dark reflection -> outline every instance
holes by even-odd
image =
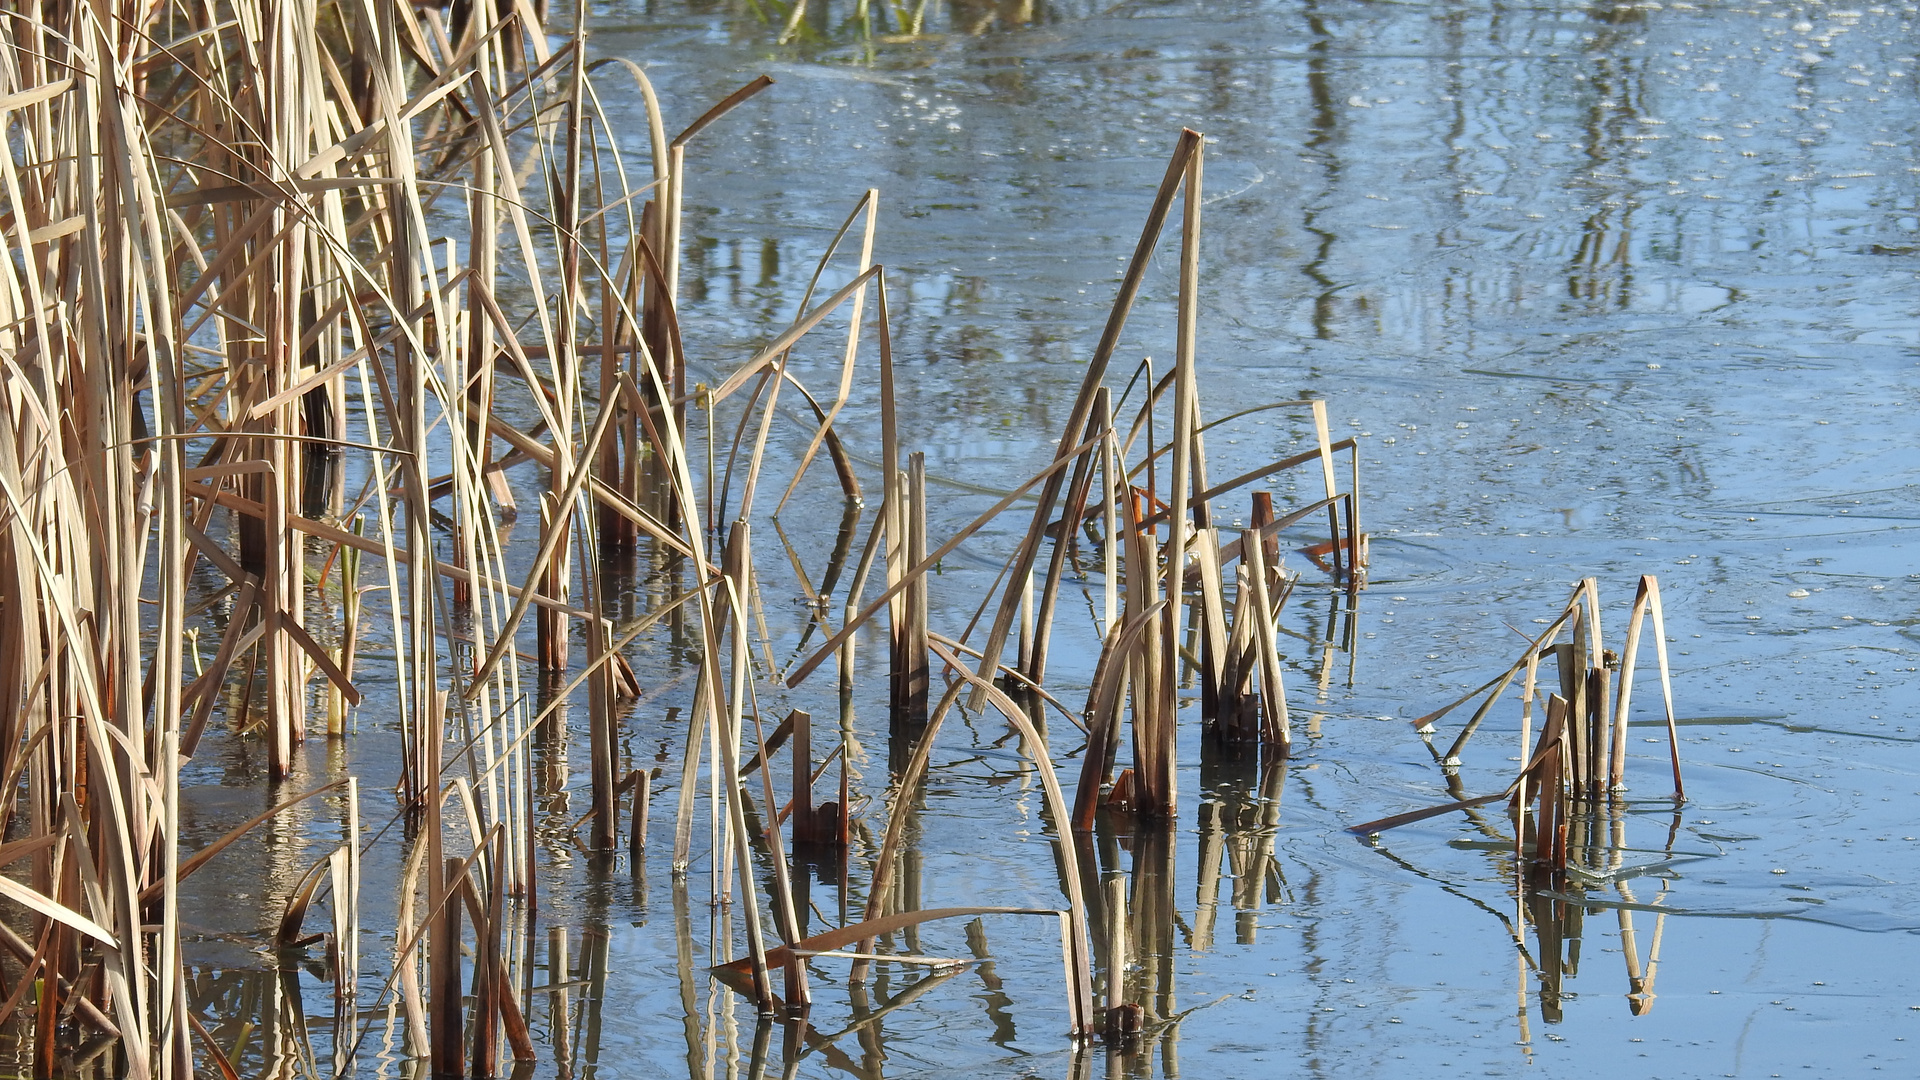
[[[780,1048],[779,1075],[793,1076],[799,1059],[816,1055],[829,1066],[852,1075],[881,1077],[886,1056],[883,1017],[909,1006],[947,981],[969,974],[980,980],[979,1000],[993,1029],[987,1041],[1020,1051],[1021,1002],[1009,993],[994,961],[988,920],[974,917],[965,924],[966,956],[926,957],[919,925],[877,934],[870,944],[857,942],[840,945],[841,955],[813,961],[814,1013],[822,1012],[824,989],[839,982],[836,970],[852,951],[846,981],[850,1021],[837,1029],[789,1014]],[[842,889],[840,924],[925,909],[923,891],[927,856],[922,847],[927,784],[902,790],[902,778],[896,780],[898,842],[889,849],[891,869],[879,878],[863,914],[847,911],[845,862],[840,857],[810,858],[800,843],[792,861],[796,907],[811,908],[812,876]],[[1172,833],[1162,833],[1158,842],[1164,868],[1148,878],[1163,895],[1155,910],[1167,913],[1159,922],[1180,921],[1171,911]],[[729,1014],[742,1000],[745,977],[724,967],[711,969],[718,1006]],[[776,1072],[770,1028],[755,1030],[748,1075],[772,1076]],[[1053,844],[1063,892],[1071,858],[1091,862],[1091,848]],[[1156,947],[1162,983],[1172,978],[1172,930],[1167,930]],[[924,727],[893,739],[898,757],[932,735],[934,728]],[[862,820],[850,824],[857,850],[875,851],[880,845]],[[748,808],[748,832],[757,837],[766,835],[768,816]],[[690,958],[682,961],[683,1000],[690,1003],[695,995]],[[1032,747],[1022,743],[1019,771],[1007,781],[1033,770]],[[1041,812],[1041,826],[1052,835],[1071,835],[1046,811]],[[793,745],[799,743],[804,726],[797,710],[789,730]],[[1011,730],[991,746],[997,751],[1018,736]],[[799,769],[808,756],[796,747],[791,766]],[[735,955],[716,938],[715,956]],[[1049,941],[1055,934],[1050,925],[1038,938]],[[727,934],[724,922],[715,922],[715,935]],[[857,1050],[846,1042],[847,1034],[856,1035]],[[1170,1009],[1172,998],[1163,992],[1161,999]],[[710,1055],[713,1037],[710,1028],[706,1037]],[[1086,1067],[1082,1061],[1073,1067],[1082,1075]]]
[[[117,1080],[128,1072],[126,1059],[118,1038],[104,1033],[89,1033],[72,1039],[60,1048],[57,1075],[64,1080]],[[34,1038],[31,1030],[22,1030],[17,1024],[0,1025],[0,1067],[15,1070],[7,1075],[26,1077],[33,1074]]]
[[[832,902],[839,925],[849,921],[849,904],[845,808],[849,801],[849,777],[844,747],[836,752],[840,763],[837,795],[808,809],[807,804],[818,802],[821,796],[813,793],[812,784],[800,784],[798,768],[789,812],[797,819],[793,825],[789,878],[794,892],[794,904],[801,936],[808,936],[811,919],[817,906]],[[807,770],[819,771],[810,755],[795,747],[795,762],[805,761]],[[832,901],[816,899],[812,890],[815,883],[831,891]]]
[[[339,512],[342,500],[344,470],[338,448],[327,443],[311,442],[301,444],[301,482],[299,486],[303,515],[316,518]],[[336,384],[332,387],[320,387],[303,395],[301,403],[301,422],[305,432],[318,439],[341,440],[345,438],[345,409],[342,389]],[[302,306],[310,306],[312,301],[306,298]],[[318,357],[317,343],[312,353]]]
[[[1120,975],[1119,1009],[1124,1010],[1121,1030],[1108,1036],[1123,1050],[1125,1076],[1151,1076],[1151,1051],[1159,1046],[1165,1076],[1178,1076],[1177,1031],[1170,1023],[1178,1011],[1175,958],[1182,923],[1174,894],[1176,833],[1171,828],[1137,829],[1131,838],[1133,858],[1130,890],[1127,894],[1126,936],[1130,968]],[[1139,1010],[1136,1024],[1130,1006]]]
[[[208,1076],[221,1073],[203,1058],[212,1045],[241,1076],[279,1077],[309,1074],[318,1063],[323,1071],[332,1064],[332,1044],[317,1058],[311,1032],[333,1033],[337,1018],[331,994],[317,991],[331,985],[332,977],[326,960],[308,956],[301,950],[281,950],[272,969],[188,969],[187,999],[206,1034],[196,1040],[194,1050]],[[93,1075],[77,1062],[87,1054],[80,1052],[70,1072],[63,1061],[62,1077]],[[335,1045],[333,1036],[324,1041]]]
[[[1306,633],[1285,625],[1280,626],[1281,635],[1301,641],[1312,661],[1309,669],[1313,679],[1313,710],[1306,715],[1305,734],[1310,740],[1322,737],[1339,658],[1345,656],[1344,688],[1354,687],[1357,658],[1357,637],[1356,618],[1360,592],[1350,589],[1302,596],[1300,604],[1310,614]],[[1316,627],[1314,621],[1323,602],[1325,619]],[[1288,599],[1294,595],[1290,589]]]
[[[1578,997],[1566,984],[1578,977],[1590,919],[1612,909],[1625,971],[1625,995],[1630,1015],[1641,1016],[1651,1012],[1666,920],[1665,904],[1671,874],[1663,866],[1674,857],[1681,812],[1674,808],[1661,848],[1631,847],[1627,824],[1639,815],[1625,802],[1574,800],[1568,823],[1568,871],[1562,872],[1536,864],[1532,858],[1537,838],[1531,813],[1524,818],[1517,846],[1513,832],[1514,814],[1472,809],[1463,811],[1467,821],[1487,841],[1453,841],[1452,847],[1484,852],[1495,873],[1515,883],[1517,901],[1512,911],[1500,911],[1457,882],[1396,855],[1376,837],[1374,850],[1403,869],[1434,882],[1443,890],[1500,921],[1519,951],[1519,1044],[1530,1047],[1529,986],[1543,1024],[1562,1024],[1568,1002]],[[1458,776],[1449,775],[1449,791],[1456,798],[1466,794]],[[1639,933],[1649,912],[1653,915],[1650,935],[1643,942]],[[1656,853],[1662,857],[1649,865],[1644,857]]]
[[[974,968],[983,988],[983,993],[979,996],[986,1005],[988,1016],[995,1030],[989,1040],[1000,1046],[1011,1046],[1018,1038],[1013,1013],[1016,1004],[1004,991],[1002,981],[994,970],[983,920],[976,918],[967,924],[966,935],[969,950],[979,962]]]
[[[1195,952],[1212,949],[1223,873],[1231,880],[1229,902],[1234,912],[1234,936],[1236,945],[1255,945],[1259,911],[1266,905],[1285,902],[1286,884],[1274,852],[1287,761],[1269,749],[1205,739],[1201,745],[1201,783],[1205,796],[1199,809],[1195,912],[1190,943]]]
[[[780,273],[780,253],[779,244],[776,239],[769,237],[762,239],[759,260],[760,266],[758,284],[762,286],[771,286],[777,284]]]
[[[1538,985],[1538,1002],[1541,1019],[1548,1024],[1559,1024],[1564,1018],[1565,980],[1578,974],[1578,969],[1584,910],[1581,905],[1541,891],[1529,891],[1525,904],[1526,919],[1534,929],[1536,946],[1534,952]]]
[[[549,989],[546,999],[549,1035],[555,1069],[560,1080],[571,1080],[573,1073],[573,1059],[571,1034],[572,968],[568,930],[564,927],[557,926],[549,929],[546,958],[546,984]]]
[[[565,685],[563,676],[550,674],[538,677],[535,700],[535,715],[547,714],[534,733],[532,757],[534,786],[542,832],[548,840],[550,857],[564,858],[556,844],[558,831],[570,825],[569,761],[570,735],[568,728],[570,705],[560,694]]]
[[[1657,967],[1660,938],[1666,915],[1656,913],[1653,940],[1643,966],[1632,909],[1638,904],[1625,871],[1627,850],[1626,813],[1617,802],[1597,805],[1579,801],[1568,831],[1568,873],[1531,872],[1522,912],[1535,931],[1535,948],[1532,953],[1541,1020],[1551,1025],[1563,1021],[1565,1002],[1575,996],[1565,988],[1567,980],[1577,977],[1587,916],[1602,914],[1605,908],[1582,900],[1604,899],[1609,885],[1622,902],[1604,904],[1617,910],[1620,950],[1626,963],[1628,1008],[1633,1015],[1644,1015],[1652,1006],[1652,976]],[[1671,856],[1673,836],[1669,835],[1666,851]]]
[[[1326,271],[1337,236],[1318,222],[1326,207],[1340,201],[1341,163],[1335,148],[1339,137],[1339,116],[1330,59],[1334,36],[1316,0],[1307,0],[1304,16],[1313,39],[1309,46],[1306,78],[1310,108],[1306,145],[1319,164],[1323,180],[1321,189],[1302,210],[1302,229],[1315,238],[1311,259],[1303,267],[1301,272],[1317,286],[1312,321],[1316,338],[1329,339],[1334,336],[1336,296],[1341,287]]]
[[[1635,909],[1641,902],[1627,881],[1618,881],[1615,887],[1624,904],[1617,909],[1623,958],[1626,965],[1628,980],[1627,996],[1629,1011],[1636,1016],[1647,1014],[1653,1007],[1655,980],[1667,914],[1663,910],[1654,914],[1650,940],[1643,960],[1636,934]],[[1659,906],[1665,898],[1667,883],[1661,880],[1658,893],[1648,906]]]
[[[1634,299],[1633,218],[1640,203],[1627,176],[1636,154],[1645,154],[1638,141],[1648,133],[1639,123],[1644,116],[1647,61],[1614,56],[1624,37],[1620,31],[1608,30],[1595,35],[1587,50],[1591,64],[1577,81],[1583,106],[1583,137],[1590,168],[1570,178],[1572,189],[1581,193],[1591,212],[1582,220],[1578,246],[1568,265],[1567,292],[1570,308],[1597,312],[1630,307]],[[1592,13],[1594,18],[1610,26],[1632,21],[1616,8]]]
[[[863,981],[850,982],[848,989],[852,1015],[848,1023],[834,1030],[822,1030],[804,1019],[787,1020],[779,1051],[779,1067],[782,1077],[795,1076],[800,1062],[814,1057],[836,1072],[866,1080],[884,1080],[886,1056],[882,1022],[888,1014],[906,1008],[937,987],[961,975],[963,968],[956,966],[929,971],[925,968],[907,969],[906,982],[898,991],[891,990],[890,979],[875,978],[871,988]],[[753,1076],[773,1074],[771,1029],[778,1021],[771,1016],[758,1018],[749,1066]],[[847,1035],[854,1035],[854,1047],[842,1046]],[[704,1080],[703,1072],[690,1073],[697,1080]]]
[[[581,952],[581,976],[585,982],[572,1041],[577,1050],[578,1074],[583,1080],[588,1080],[595,1075],[600,1054],[603,1015],[602,1004],[605,998],[609,968],[610,937],[605,929],[591,926],[582,933]]]
[[[686,874],[674,874],[672,881],[672,901],[676,950],[676,967],[686,1049],[685,1062],[690,1080],[698,1080],[703,1077],[704,1037],[698,1001],[699,988],[706,980],[703,973],[697,974],[693,956],[694,943]]]
[[[907,715],[903,710],[889,709],[889,722],[888,767],[890,775],[897,779],[906,771],[920,740],[924,737],[928,726],[924,720],[916,720]],[[922,805],[918,800],[924,796],[918,795],[915,805],[916,812]]]

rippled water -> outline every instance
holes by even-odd
[[[789,45],[781,5],[662,2],[597,9],[592,48],[642,61],[679,123],[761,71],[778,82],[692,144],[682,304],[691,357],[712,380],[791,320],[817,255],[865,188],[881,191],[878,249],[893,289],[904,445],[926,451],[941,538],[1047,461],[1180,126],[1207,133],[1200,353],[1206,415],[1308,394],[1330,401],[1337,437],[1359,436],[1373,581],[1350,610],[1307,562],[1282,637],[1300,742],[1283,771],[1204,759],[1196,725],[1182,742],[1180,827],[1169,838],[1099,836],[1090,855],[1104,872],[1130,874],[1152,1009],[1185,1017],[1130,1054],[1094,1048],[1084,1067],[1124,1076],[1859,1076],[1909,1073],[1920,1032],[1919,552],[1910,532],[1920,515],[1920,152],[1920,66],[1915,5],[1463,3],[932,3],[910,38],[890,5],[812,4]],[[705,863],[681,898],[664,868],[673,802],[661,782],[647,874],[591,866],[559,837],[585,800],[548,799],[550,885],[540,923],[607,931],[598,1001],[575,1005],[575,1044],[601,1075],[1073,1076],[1053,926],[1011,918],[921,928],[919,949],[994,962],[911,989],[913,970],[850,990],[842,960],[817,964],[811,1029],[795,1043],[777,1026],[758,1054],[751,1008],[708,983]],[[1674,809],[1659,726],[1635,727],[1628,802],[1595,835],[1613,872],[1566,896],[1516,899],[1498,810],[1439,817],[1362,843],[1347,826],[1449,799],[1449,779],[1408,723],[1501,671],[1581,576],[1600,579],[1615,643],[1639,573],[1658,573],[1665,596],[1690,802]],[[1058,905],[1055,860],[1034,777],[1002,721],[990,715],[946,728],[905,871],[914,904]],[[678,647],[664,635],[633,655],[654,694],[629,721],[631,758],[674,763],[692,683],[666,684]],[[866,646],[853,713],[861,824],[882,831],[887,770],[884,656]],[[963,628],[1025,519],[987,529],[947,562],[933,587],[935,629]],[[789,666],[809,610],[768,518],[755,522],[770,667]],[[1210,471],[1225,477],[1312,443],[1303,416],[1267,412],[1209,435]],[[818,466],[777,523],[815,586],[840,525],[830,470]],[[1177,266],[1169,248],[1155,265],[1115,367],[1116,389],[1141,356],[1170,359]],[[1049,684],[1076,705],[1090,674],[1098,576],[1072,586]],[[1502,708],[1467,750],[1455,790],[1496,792],[1512,775],[1517,708]],[[871,489],[880,436],[869,377],[839,423]],[[761,710],[840,715],[830,678],[789,693],[761,679]],[[822,391],[838,379],[830,336],[801,348],[794,370]],[[798,423],[777,434],[768,510],[806,438]],[[215,762],[192,778],[208,823],[230,819]],[[377,772],[390,736],[369,720],[345,752]],[[840,916],[830,867],[811,889],[815,928]],[[1077,773],[1078,735],[1053,716],[1053,752]],[[857,842],[847,880],[858,912],[872,845]],[[1642,682],[1635,722],[1654,722],[1658,697]],[[584,786],[580,753],[548,763]],[[635,98],[608,107],[638,125]]]

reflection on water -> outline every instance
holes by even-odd
[[[1583,80],[1587,100],[1583,135],[1592,167],[1582,179],[1585,201],[1595,209],[1581,224],[1579,245],[1568,265],[1567,297],[1573,306],[1590,308],[1629,307],[1634,297],[1632,234],[1638,196],[1616,184],[1636,147],[1629,141],[1643,132],[1636,102],[1645,102],[1644,61],[1614,59],[1611,53],[1624,43],[1622,25],[1636,29],[1641,20],[1638,10],[1595,12],[1592,17],[1609,27],[1595,33],[1584,51],[1592,58]]]

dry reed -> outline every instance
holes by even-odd
[[[539,12],[525,2],[437,11],[365,0],[33,7],[0,17],[0,894],[27,913],[5,1014],[27,1017],[44,1077],[80,1037],[107,1035],[122,1045],[127,1075],[189,1077],[195,1038],[225,1068],[226,1051],[194,1029],[179,926],[180,883],[254,828],[313,796],[345,787],[347,834],[285,896],[279,943],[305,945],[310,909],[324,894],[337,1007],[333,1071],[348,1073],[368,1026],[389,997],[404,1014],[405,1048],[440,1074],[497,1070],[532,1054],[520,919],[537,902],[531,745],[583,683],[587,701],[591,850],[618,849],[619,799],[630,792],[631,870],[642,874],[651,775],[629,767],[622,784],[622,718],[640,689],[622,650],[666,618],[691,619],[700,643],[682,758],[672,862],[678,903],[688,867],[703,756],[709,782],[710,892],[745,928],[747,955],[730,970],[759,1005],[805,1010],[808,960],[844,944],[958,914],[1033,910],[888,911],[886,881],[919,772],[943,716],[965,696],[1018,731],[1042,781],[1064,877],[1060,918],[1069,1026],[1075,1037],[1097,1028],[1090,974],[1094,941],[1072,831],[1089,828],[1130,717],[1134,758],[1129,803],[1143,822],[1176,811],[1182,673],[1197,660],[1210,724],[1285,752],[1289,729],[1275,625],[1287,582],[1267,543],[1323,509],[1338,580],[1357,589],[1367,551],[1358,529],[1357,448],[1332,442],[1314,401],[1317,450],[1208,485],[1198,362],[1201,136],[1182,132],[1052,463],[937,546],[929,534],[924,456],[901,447],[884,268],[873,263],[877,193],[867,192],[827,250],[792,325],[714,387],[689,392],[677,292],[690,141],[772,81],[755,79],[669,139],[652,87],[638,66],[588,56],[588,6],[572,8],[565,42],[550,50]],[[865,369],[859,348],[870,323],[879,349],[885,590],[864,600],[875,544],[847,582],[846,618],[786,677],[791,686],[835,655],[881,610],[890,612],[890,699],[917,764],[899,779],[866,920],[804,934],[780,823],[790,817],[795,845],[846,848],[850,839],[849,734],[818,763],[805,713],[794,713],[786,813],[752,689],[753,508],[783,387],[813,411],[791,496],[824,446],[847,498],[859,483],[834,425]],[[359,978],[359,789],[346,776],[266,811],[185,860],[179,843],[182,766],[209,737],[258,738],[274,781],[296,774],[322,685],[327,737],[346,736],[360,702],[360,652],[391,638],[394,705],[403,743],[397,786],[409,845],[390,975],[375,995]],[[1105,651],[1089,692],[1089,756],[1070,807],[1046,735],[1018,699],[1059,702],[1045,690],[1061,582],[1084,523],[1106,568]],[[1177,195],[1182,196],[1179,300],[1169,403],[1156,388],[1131,418],[1149,433],[1141,456],[1103,381]],[[931,628],[930,570],[981,527],[1037,489],[1030,525],[977,652]],[[714,411],[751,384],[739,431],[758,413],[737,509],[726,506],[729,485],[696,487],[687,405]],[[1318,464],[1325,497],[1221,545],[1212,502],[1288,467]],[[682,562],[678,596],[624,624],[611,615],[598,567],[644,540]],[[831,405],[787,370],[790,350],[831,316],[849,325]],[[504,472],[521,461],[545,470],[532,560],[510,576],[503,527],[518,511]],[[602,105],[597,80],[629,78],[646,106],[645,153],[629,160]],[[849,281],[818,305],[811,296],[844,237],[864,222]],[[549,943],[550,1006],[564,1017],[570,980],[564,934]],[[540,671],[569,673],[554,703],[537,710],[528,684]],[[757,764],[770,826],[750,831],[747,777]],[[813,784],[837,757],[839,801],[814,806]],[[210,663],[189,654],[190,629],[216,631]],[[605,980],[605,937],[591,938],[582,966]],[[1332,456],[1355,453],[1354,485],[1339,491]],[[936,656],[957,677],[929,710]],[[1191,604],[1201,613],[1197,657],[1181,646]],[[852,541],[848,530],[820,593],[823,609]],[[1172,441],[1156,451],[1155,408],[1171,408]],[[1002,664],[1016,621],[1026,643],[1019,664]],[[517,648],[532,613],[534,652],[528,667]]]

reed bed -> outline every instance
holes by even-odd
[[[33,5],[0,18],[0,106],[8,136],[0,324],[0,772],[0,896],[11,906],[0,948],[0,1015],[26,1034],[35,1075],[51,1077],[91,1046],[129,1077],[229,1074],[248,1032],[208,1029],[181,937],[180,884],[264,822],[345,796],[338,835],[277,902],[277,947],[324,945],[335,993],[330,1065],[313,1063],[304,1017],[275,1027],[274,1054],[345,1075],[381,1017],[433,1075],[494,1075],[537,1054],[527,1016],[541,998],[593,1030],[607,965],[605,935],[548,938],[545,988],[534,988],[536,745],[568,744],[567,701],[584,694],[589,809],[576,823],[587,851],[644,872],[653,784],[671,785],[678,930],[696,831],[706,831],[709,898],[731,915],[714,948],[744,954],[716,969],[766,1014],[805,1014],[813,963],[910,963],[876,944],[934,919],[1037,914],[1058,924],[1069,1036],[1130,1036],[1176,1021],[1126,974],[1139,943],[1095,919],[1120,900],[1085,873],[1080,841],[1103,815],[1170,845],[1184,690],[1196,690],[1209,748],[1255,747],[1272,807],[1292,732],[1276,626],[1297,578],[1281,563],[1281,534],[1324,521],[1331,585],[1350,597],[1365,585],[1357,445],[1330,439],[1324,400],[1263,404],[1302,412],[1316,432],[1313,450],[1213,483],[1203,436],[1255,409],[1208,420],[1198,351],[1203,138],[1181,133],[1051,463],[950,536],[930,534],[925,460],[898,428],[885,269],[873,261],[878,193],[861,196],[814,274],[846,281],[715,384],[691,386],[677,301],[691,147],[772,82],[752,80],[672,135],[643,70],[589,53],[586,5],[552,13],[525,2],[435,7],[286,0],[272,3]],[[823,755],[806,711],[770,724],[757,697],[757,502],[782,396],[799,396],[812,420],[784,504],[823,449],[846,501],[864,493],[834,423],[862,378],[877,381],[882,417],[880,513],[855,569],[848,529],[815,596],[845,616],[785,672],[792,688],[832,660],[849,695],[857,635],[884,612],[896,770],[862,918],[813,934],[789,857],[853,844],[850,729]],[[956,708],[1000,713],[1040,777],[1062,879],[1058,908],[927,906],[894,884],[902,837],[943,720]],[[678,768],[621,770],[622,727],[641,689],[625,650],[670,620],[697,652]],[[255,741],[284,797],[210,846],[182,851],[180,773],[214,739]],[[355,729],[375,643],[391,643],[388,705],[402,745],[395,777],[332,776],[303,792],[302,742]],[[1023,499],[1032,517],[973,627],[932,626],[931,569]],[[1117,397],[1111,370],[1153,253],[1175,236],[1181,275],[1170,370],[1143,361]],[[1103,579],[1099,662],[1078,713],[1047,685],[1064,580],[1084,570]],[[361,981],[361,865],[369,844],[399,846],[398,920],[380,986]],[[643,611],[624,611],[602,574],[643,546],[674,564],[669,588]],[[1570,718],[1605,714],[1606,695],[1576,678],[1555,732],[1588,731],[1567,775],[1602,782],[1605,732]],[[845,324],[839,384],[820,396],[789,370],[792,349],[823,326]],[[1252,492],[1247,530],[1223,532],[1221,507],[1281,471],[1317,472],[1320,496],[1290,509]],[[1087,748],[1070,798],[1044,709],[1085,728]],[[632,147],[601,102],[609,81],[632,87],[647,119]],[[506,473],[527,464],[543,473],[520,546],[505,537],[522,512]],[[392,827],[360,822],[361,790],[393,783]],[[568,1070],[596,1040],[558,1025],[553,1051]],[[713,419],[725,408],[740,422],[722,473]],[[1141,892],[1126,902],[1160,926],[1171,898]],[[688,998],[689,1051],[713,1037]],[[1109,953],[1104,1010],[1095,1005],[1096,952]],[[838,799],[815,795],[837,761]]]

